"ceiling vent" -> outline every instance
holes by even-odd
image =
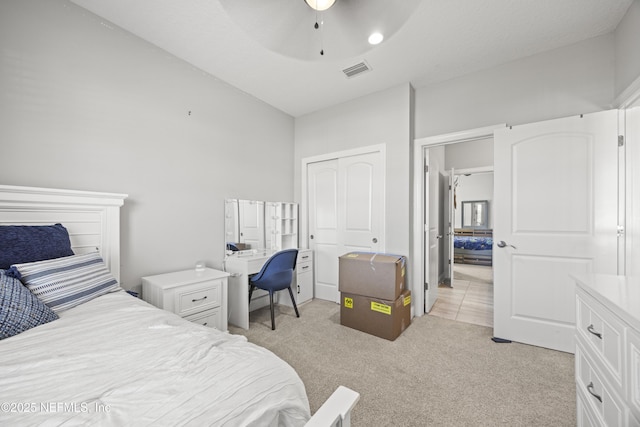
[[[347,78],[351,78],[371,70],[371,67],[364,61],[361,62],[349,67],[342,70],[344,74],[345,74]]]

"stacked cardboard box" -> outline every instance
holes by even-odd
[[[394,340],[411,324],[411,292],[406,287],[406,258],[402,256],[376,253],[360,252],[352,252],[339,257],[339,289],[341,293],[341,303],[340,314],[341,324],[389,340]]]

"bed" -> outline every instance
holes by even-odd
[[[454,262],[458,263],[482,265],[492,266],[492,251],[493,243],[492,230],[488,229],[456,229],[454,232]]]
[[[69,425],[204,426],[318,426],[349,425],[351,411],[360,396],[342,385],[311,418],[304,384],[292,367],[270,351],[250,343],[242,336],[225,333],[187,321],[172,313],[155,308],[121,288],[119,282],[119,209],[126,195],[7,186],[0,186],[0,225],[18,229],[18,233],[64,228],[70,247],[56,254],[58,244],[52,244],[54,253],[49,258],[25,262],[21,259],[9,268],[5,258],[0,275],[3,324],[0,345],[0,425]],[[16,333],[7,326],[7,313],[17,313],[29,323],[37,322]],[[15,306],[13,295],[29,301]],[[53,282],[65,291],[52,290]],[[12,289],[10,302],[6,289]],[[57,275],[54,281],[46,274]]]

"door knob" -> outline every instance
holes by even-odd
[[[517,249],[514,245],[508,244],[504,241],[498,241],[496,245],[500,248],[506,248],[504,247],[509,246],[515,249]]]
[[[310,235],[310,239],[314,239],[314,235]]]
[[[372,240],[373,243],[377,243],[378,242],[377,238],[374,237]]]
[[[441,239],[444,237],[442,235],[438,235],[437,234],[436,239]]]

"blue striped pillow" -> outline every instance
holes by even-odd
[[[18,279],[6,275],[4,270],[0,270],[0,340],[6,338],[13,336],[39,325],[58,319],[56,314],[29,291]]]
[[[98,252],[76,255],[49,260],[30,263],[12,265],[11,270],[34,295],[57,313],[64,311],[104,294],[122,289],[106,267]]]

